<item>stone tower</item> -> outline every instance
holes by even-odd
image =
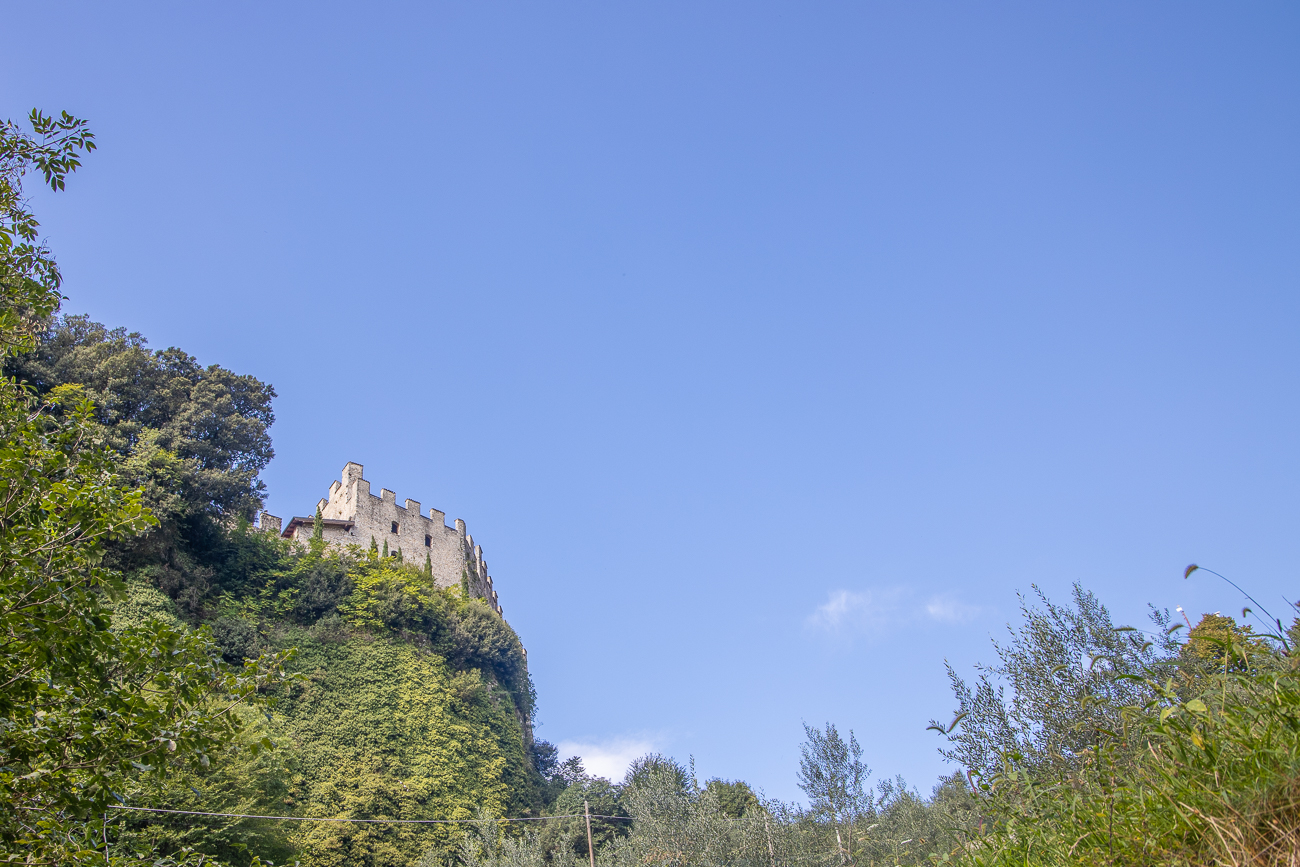
[[[480,548],[467,533],[464,521],[457,519],[453,528],[445,525],[445,513],[430,508],[428,517],[421,514],[421,504],[408,498],[399,506],[394,491],[382,488],[378,497],[370,493],[370,481],[364,479],[362,464],[350,462],[343,467],[341,479],[331,482],[328,499],[322,499],[316,504],[322,517],[322,535],[326,544],[342,546],[357,545],[368,550],[372,539],[382,549],[386,541],[390,555],[419,566],[430,562],[435,582],[440,587],[460,586],[463,579],[467,581],[470,594],[487,600],[498,613],[503,614]],[[278,532],[282,537],[305,542],[311,538],[315,516],[293,517],[281,532],[282,519],[262,512],[259,526],[261,530]]]

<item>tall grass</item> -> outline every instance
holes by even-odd
[[[973,839],[957,861],[977,865],[1259,865],[1300,865],[1300,679],[1282,651],[1259,643],[1224,639],[1220,671],[1195,673],[1150,683],[1156,698],[1143,706],[1124,709],[1122,730],[1111,733],[1075,770],[1060,779],[1045,781],[1016,766],[1015,757],[1007,757],[1002,771],[982,786],[983,809],[988,813],[987,832]]]

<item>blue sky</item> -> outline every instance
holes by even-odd
[[[348,459],[363,463],[372,482],[466,520],[491,566],[507,616],[529,647],[543,737],[581,751],[603,769],[645,747],[695,759],[701,775],[746,779],[771,795],[793,799],[802,721],[854,728],[878,777],[900,773],[924,790],[945,770],[926,722],[952,712],[942,662],[970,671],[1033,582],[1060,600],[1081,580],[1125,622],[1140,622],[1146,603],[1235,613],[1245,600],[1212,577],[1181,578],[1193,560],[1227,574],[1276,611],[1296,593],[1300,293],[1300,10],[1285,3],[673,3],[235,4],[7,4],[0,115],[65,109],[91,120],[102,145],[62,195],[33,197],[66,276],[67,308],[274,383],[278,393],[269,510],[306,515]]]

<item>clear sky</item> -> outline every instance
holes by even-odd
[[[274,383],[276,460],[265,473],[273,514],[308,514],[347,460],[362,462],[372,482],[466,520],[489,563],[507,616],[529,648],[543,737],[584,753],[601,769],[645,746],[695,760],[701,775],[745,779],[772,795],[793,799],[802,721],[854,728],[878,777],[901,773],[925,791],[944,768],[927,720],[952,714],[943,660],[969,671],[1016,612],[1016,592],[1037,583],[1058,600],[1081,580],[1124,622],[1141,622],[1146,603],[1236,614],[1245,600],[1213,577],[1181,578],[1193,560],[1230,576],[1276,612],[1299,595],[1297,375],[1300,371],[1300,6],[1281,3],[475,2],[458,3],[5,3],[0,117],[63,109],[91,119],[101,146],[63,194],[33,198],[66,276],[67,308]]]

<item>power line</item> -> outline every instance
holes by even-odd
[[[178,810],[120,805],[109,805],[114,809],[142,812],[224,818],[259,819],[292,821],[369,823],[406,824],[442,824],[469,823],[487,821],[536,821],[554,818],[571,818],[577,815],[488,819],[389,819],[336,817],[313,817],[240,814]]]
[[[506,818],[488,819],[390,819],[335,817],[313,817],[242,814],[179,810],[121,805],[109,805],[112,809],[151,813],[222,818],[257,819],[289,821],[393,824],[453,824],[464,823],[538,821],[551,819],[580,818],[583,814],[569,814],[553,816]],[[628,820],[627,816],[603,816],[592,814],[593,818]]]

